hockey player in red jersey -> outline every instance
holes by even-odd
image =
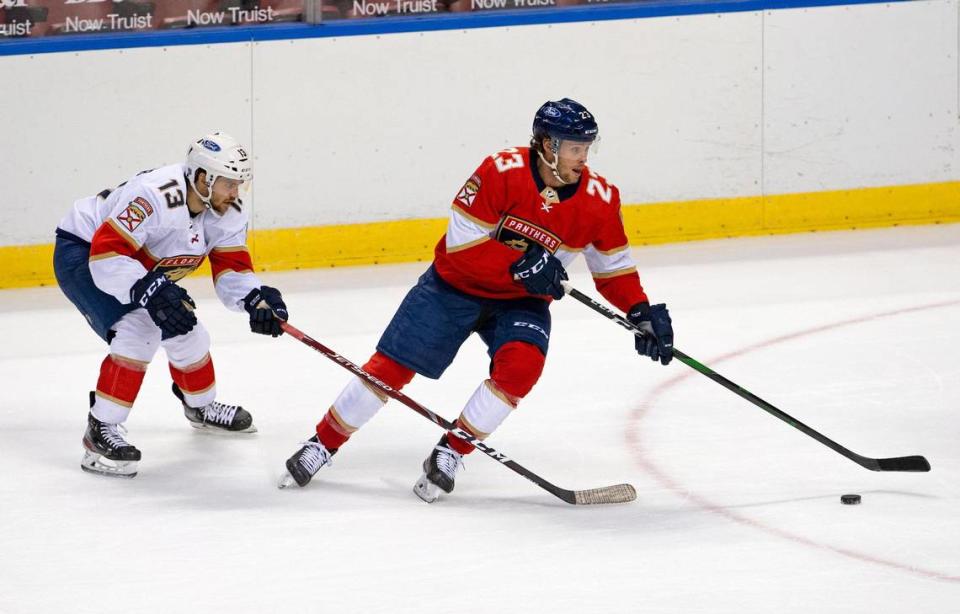
[[[549,301],[564,297],[565,266],[582,252],[600,293],[651,335],[636,341],[637,352],[667,365],[672,358],[673,329],[665,304],[650,305],[633,264],[621,217],[619,190],[585,165],[599,134],[593,115],[577,102],[566,99],[544,103],[535,115],[531,146],[506,149],[487,158],[457,193],[453,201],[447,231],[436,246],[433,264],[406,296],[378,343],[377,351],[362,368],[398,391],[417,373],[439,379],[469,335],[476,332],[486,344],[491,361],[489,378],[481,382],[465,405],[455,424],[481,440],[493,432],[532,389],[544,368],[551,327]],[[313,476],[388,399],[356,377],[343,390],[317,426],[316,433],[286,463],[287,472],[279,484],[305,486]],[[413,489],[423,501],[434,502],[442,491],[451,493],[462,456],[473,451],[473,445],[446,433],[423,462],[423,473]]]
[[[190,273],[209,257],[216,293],[228,309],[248,312],[251,331],[276,337],[282,333],[277,317],[286,319],[286,308],[279,290],[260,284],[246,247],[247,215],[239,195],[252,179],[250,156],[244,147],[228,135],[217,132],[191,143],[185,164],[176,164],[140,173],[114,189],[76,201],[70,213],[58,224],[53,266],[59,286],[110,349],[101,366],[95,392],[90,392],[90,406],[81,467],[86,471],[120,477],[135,477],[141,452],[124,438],[124,426],[138,393],[147,368],[158,348],[165,349],[175,392],[192,427],[214,431],[245,433],[256,432],[251,414],[241,407],[217,402],[214,367],[209,351],[210,337],[194,313],[195,303],[176,282]]]

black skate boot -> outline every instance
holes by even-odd
[[[228,405],[215,401],[201,408],[194,408],[187,405],[183,394],[175,382],[172,386],[173,392],[183,405],[185,416],[193,427],[199,429],[206,429],[212,432],[243,433],[254,433],[258,430],[253,424],[252,415],[240,406],[234,405]]]
[[[85,451],[81,464],[81,468],[88,472],[114,477],[132,478],[137,475],[138,462],[141,458],[141,452],[124,439],[125,428],[118,424],[110,424],[99,421],[90,413],[88,417],[88,425],[83,440]],[[95,398],[95,393],[90,392],[90,405],[92,409]]]
[[[438,499],[440,490],[450,494],[454,490],[456,472],[462,465],[462,455],[449,446],[447,435],[444,435],[429,456],[423,463],[423,474],[413,488],[414,493],[427,503],[433,503]]]
[[[281,479],[278,485],[281,489],[290,486],[294,483],[301,487],[306,486],[321,467],[331,464],[331,458],[338,450],[328,450],[315,435],[304,443],[302,448],[286,461],[287,472]]]

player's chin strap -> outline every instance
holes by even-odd
[[[187,173],[187,181],[189,186],[201,201],[206,208],[212,212],[216,213],[211,203],[213,183],[216,179],[215,175],[211,181],[211,174],[206,173],[206,179],[205,183],[208,189],[208,194],[206,197],[201,194],[197,188],[193,178]]]
[[[557,181],[558,181],[563,185],[569,185],[570,182],[565,181],[560,175],[558,171],[557,166],[559,159],[558,153],[559,149],[559,142],[555,139],[551,138],[551,148],[554,153],[554,162],[548,162],[539,148],[536,149],[538,155],[541,161],[546,164]]]

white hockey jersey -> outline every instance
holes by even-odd
[[[242,299],[254,288],[260,287],[261,282],[254,273],[246,242],[248,218],[241,206],[232,206],[221,217],[209,209],[192,216],[186,204],[187,185],[185,164],[175,164],[138,174],[113,190],[76,201],[71,211],[59,224],[59,228],[91,244],[89,269],[97,287],[125,304],[130,302],[130,287],[150,270],[162,270],[173,282],[181,279],[201,265],[205,258],[209,257],[216,291],[224,305],[233,311],[243,311]]]

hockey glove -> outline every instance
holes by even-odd
[[[559,260],[539,245],[535,245],[509,267],[514,279],[522,283],[529,293],[535,295],[548,295],[558,300],[563,298],[565,292],[562,286],[561,282],[568,279],[567,273]]]
[[[198,322],[193,311],[196,305],[185,290],[171,281],[161,271],[151,271],[132,286],[130,293],[132,303],[147,310],[152,320],[161,330],[161,339],[167,339],[190,332]]]
[[[280,291],[268,286],[261,286],[250,291],[243,300],[244,309],[250,314],[250,328],[252,332],[277,337],[281,335],[283,331],[280,324],[288,319],[287,307],[282,299]]]
[[[646,302],[635,304],[628,312],[627,319],[633,324],[646,333],[642,336],[635,336],[635,346],[638,353],[649,357],[654,361],[658,360],[664,365],[669,364],[673,357],[673,334],[672,323],[669,313],[665,304],[658,304],[651,306]]]

